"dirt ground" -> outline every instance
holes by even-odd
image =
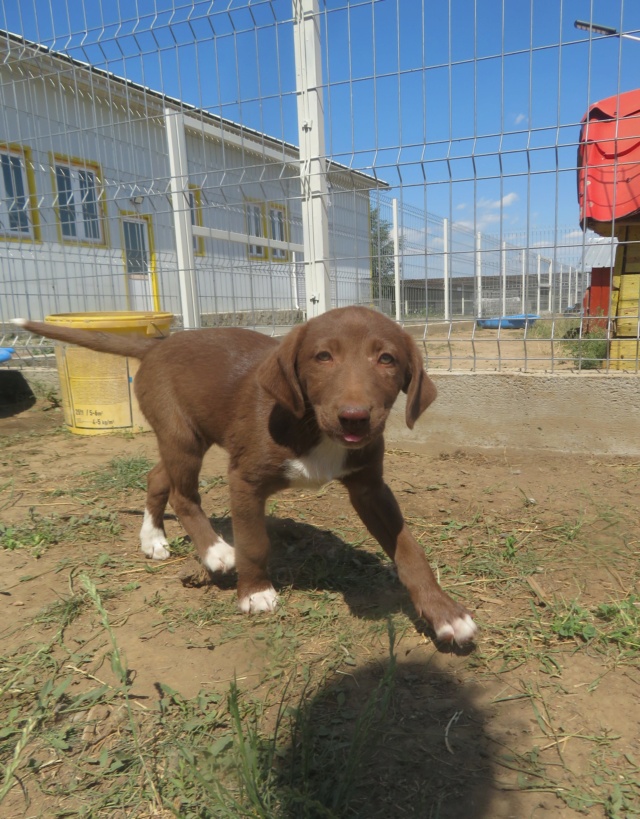
[[[270,504],[274,579],[283,599],[277,615],[246,618],[236,612],[233,577],[205,583],[175,518],[167,516],[168,537],[176,539],[176,556],[159,565],[145,559],[137,547],[144,494],[140,480],[132,489],[98,481],[113,472],[115,458],[129,462],[156,457],[153,435],[76,437],[61,429],[61,411],[37,406],[0,421],[1,690],[0,751],[8,772],[0,815],[8,817],[99,816],[233,816],[214,801],[202,804],[203,783],[187,786],[189,765],[170,763],[174,753],[202,772],[227,740],[239,743],[231,716],[201,729],[190,727],[196,702],[223,703],[235,681],[262,737],[276,735],[278,702],[304,712],[308,730],[302,739],[281,729],[262,812],[236,809],[235,815],[502,819],[640,816],[639,534],[640,463],[627,459],[500,451],[446,451],[436,455],[387,442],[387,479],[445,587],[473,610],[482,630],[473,651],[452,652],[438,648],[416,616],[387,559],[366,534],[338,483],[316,492],[288,490]],[[223,535],[231,540],[224,455],[216,450],[207,456],[202,479],[203,506]],[[137,736],[135,753],[148,777],[106,761],[122,759],[128,736]],[[166,739],[173,748],[155,768],[156,751]],[[89,578],[102,601],[94,606],[84,578]],[[169,699],[181,725],[171,734]],[[127,679],[118,681],[118,663],[126,661]],[[305,741],[312,761],[301,766]],[[288,800],[294,784],[299,801]],[[133,711],[126,719],[120,701]]]

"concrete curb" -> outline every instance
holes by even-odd
[[[390,443],[414,444],[433,452],[444,452],[462,448],[537,450],[597,455],[640,456],[640,377],[634,374],[606,373],[501,373],[437,372],[430,374],[438,389],[438,398],[418,422],[412,432],[406,427],[404,419],[405,403],[403,394],[397,401],[387,425],[386,439]],[[23,370],[24,377],[41,390],[43,385],[58,387],[57,371],[52,368],[44,370]]]
[[[474,373],[448,372],[430,374],[438,389],[438,398],[410,432],[404,422],[404,399],[398,399],[387,427],[387,440],[412,442],[436,451],[446,451],[466,447],[538,450],[599,455],[640,456],[640,379],[636,374],[520,373]]]

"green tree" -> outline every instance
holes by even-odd
[[[395,282],[394,273],[394,245],[392,235],[392,224],[387,220],[381,217],[378,207],[372,207],[370,211],[370,236],[371,258],[372,295],[375,301],[385,297],[394,301],[395,294],[394,287]]]

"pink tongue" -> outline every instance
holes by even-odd
[[[363,436],[361,436],[353,434],[345,434],[343,437],[346,442],[358,442],[362,440]]]

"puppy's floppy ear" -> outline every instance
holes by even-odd
[[[422,356],[416,342],[405,332],[406,345],[409,358],[406,377],[402,390],[407,393],[406,410],[406,424],[412,430],[415,423],[420,416],[435,399],[437,395],[437,389],[424,370]]]
[[[305,401],[296,366],[297,354],[306,330],[306,325],[300,325],[287,334],[276,349],[270,354],[260,366],[257,373],[258,382],[277,403],[287,409],[297,418],[302,418],[305,410]]]

